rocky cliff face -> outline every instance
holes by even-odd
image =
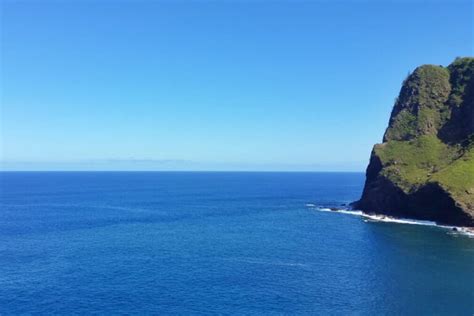
[[[392,111],[388,127],[384,135],[382,144],[376,144],[373,149],[367,170],[365,186],[361,199],[352,205],[356,208],[371,213],[376,213],[402,217],[430,220],[445,224],[467,226],[474,226],[474,58],[459,58],[447,67],[426,65],[419,67],[404,81],[398,98]]]

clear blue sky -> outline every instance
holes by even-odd
[[[1,122],[1,156],[3,169],[46,169],[203,170],[364,170],[373,144],[380,141],[402,81],[416,66],[426,63],[447,65],[457,56],[473,55],[473,9],[471,1],[141,1],[2,1]]]

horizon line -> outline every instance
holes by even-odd
[[[32,172],[42,173],[53,172],[58,173],[65,172],[88,173],[92,172],[109,173],[127,172],[128,173],[192,173],[365,173],[365,171],[343,171],[331,170],[327,171],[305,170],[0,170],[0,173],[9,173]]]

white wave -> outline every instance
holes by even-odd
[[[471,238],[474,238],[474,231],[473,229],[469,229],[464,227],[457,228],[458,230],[459,231],[454,231],[450,233],[455,235],[458,234],[460,234],[465,235]]]
[[[362,213],[363,217],[373,221],[384,222],[394,223],[407,224],[415,225],[432,226],[440,226],[442,225],[437,225],[436,222],[430,221],[418,220],[402,218],[396,218],[388,216],[382,215],[368,214]]]
[[[340,213],[353,215],[358,216],[362,216],[365,214],[361,211],[356,211],[344,209],[339,209],[321,208],[316,208],[317,210],[325,212]]]
[[[358,216],[362,216],[364,213],[361,211],[357,211],[345,209],[330,208],[317,206],[314,204],[309,203],[305,205],[319,211],[327,212],[340,213],[354,215]]]
[[[437,227],[450,230],[450,233],[455,235],[460,234],[465,235],[469,237],[474,238],[474,229],[465,227],[442,225],[438,224],[433,221],[419,220],[403,218],[397,218],[385,215],[377,214],[368,214],[361,211],[355,210],[339,209],[320,207],[311,207],[314,209],[319,211],[337,213],[347,214],[364,218],[364,221],[392,223],[403,224],[416,225]],[[311,206],[315,204],[308,205],[306,206]]]

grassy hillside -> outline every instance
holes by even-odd
[[[462,204],[463,207],[470,209],[474,209],[474,146],[466,151],[463,156],[458,159],[448,166],[432,176],[431,180],[439,183],[449,192],[453,195],[458,202]]]
[[[375,151],[383,165],[382,174],[400,186],[404,191],[408,193],[412,191],[422,184],[426,183],[433,175],[442,170],[459,157],[459,148],[449,146],[440,141],[435,135],[424,135],[409,141],[392,141],[375,146]]]

